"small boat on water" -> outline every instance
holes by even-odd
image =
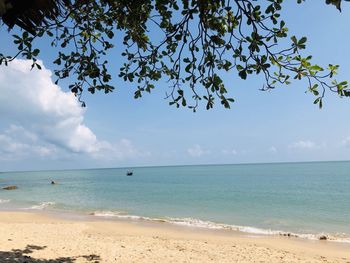
[[[126,175],[128,176],[132,176],[133,175],[133,171],[127,171]]]

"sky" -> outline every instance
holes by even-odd
[[[61,82],[58,86],[54,84],[52,74],[54,67],[52,63],[57,51],[48,47],[47,40],[38,44],[42,50],[40,57],[43,70],[30,70],[30,62],[21,59],[13,62],[7,67],[0,66],[0,171],[118,167],[174,165],[278,162],[350,160],[350,123],[347,115],[350,111],[350,101],[327,92],[322,110],[313,104],[314,97],[309,93],[305,93],[305,83],[295,82],[288,86],[281,86],[269,92],[258,91],[262,86],[262,80],[253,76],[246,81],[239,80],[234,72],[226,75],[224,80],[229,90],[229,95],[236,99],[230,110],[222,108],[218,103],[211,111],[206,111],[204,103],[196,113],[186,109],[178,109],[168,105],[168,101],[164,99],[168,84],[163,81],[157,83],[155,92],[144,96],[136,101],[133,97],[134,87],[117,78],[115,82],[116,90],[110,94],[99,94],[91,95],[85,92],[83,97],[88,107],[82,108],[69,91],[67,82]],[[350,59],[349,38],[350,4],[344,3],[342,13],[320,1],[308,1],[300,6],[293,1],[285,1],[283,15],[289,29],[289,35],[308,36],[307,52],[314,55],[314,61],[321,65],[338,64],[342,67],[337,79],[350,80]],[[16,29],[9,33],[5,26],[0,26],[0,53],[13,54],[17,51],[9,35],[16,33]],[[110,57],[110,64],[114,58],[116,73],[120,62],[117,53]]]

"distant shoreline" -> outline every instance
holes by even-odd
[[[227,166],[234,165],[232,166],[251,165],[262,165],[297,164],[304,164],[311,163],[309,164],[318,163],[337,163],[350,162],[350,160],[328,160],[326,161],[312,160],[310,161],[292,161],[270,162],[253,162],[231,163],[225,163],[219,164],[221,163],[199,164],[176,164],[170,165],[172,164],[166,165],[145,165],[147,166],[142,165],[115,167],[95,167],[97,168],[92,167],[88,168],[54,169],[22,170],[0,171],[0,175],[2,173],[30,172],[43,172],[66,171],[90,170],[97,170],[120,169],[124,169],[126,170],[136,168],[161,168],[176,167],[211,166]]]

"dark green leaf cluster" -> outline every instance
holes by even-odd
[[[327,0],[326,1],[327,4],[331,4],[335,6],[340,12],[341,10],[341,4],[342,0]],[[350,0],[344,0],[342,1],[346,1],[349,2]]]
[[[140,98],[145,92],[149,93],[156,87],[155,83],[162,79],[168,80],[170,88],[165,94],[171,105],[187,107],[195,111],[200,101],[204,101],[207,109],[211,109],[218,100],[225,108],[229,108],[234,99],[228,96],[227,84],[223,82],[223,75],[236,72],[241,79],[247,79],[250,74],[262,75],[265,81],[262,90],[272,89],[281,84],[290,84],[291,79],[306,80],[307,89],[316,97],[315,103],[322,107],[322,99],[327,89],[335,92],[341,96],[350,96],[347,82],[337,82],[333,78],[338,69],[337,65],[322,67],[312,62],[312,56],[303,56],[303,51],[306,47],[306,37],[288,37],[288,28],[280,16],[283,0],[165,0],[139,0],[133,1],[102,0],[98,1],[76,1],[67,6],[66,13],[54,20],[39,27],[36,36],[30,36],[25,32],[20,36],[14,36],[14,41],[20,53],[10,58],[0,54],[0,63],[7,62],[20,54],[29,59],[33,59],[33,66],[41,67],[35,62],[40,50],[31,48],[33,40],[45,35],[53,40],[50,45],[61,48],[57,58],[54,62],[57,66],[55,73],[58,81],[72,76],[77,80],[69,88],[80,98],[83,89],[93,93],[98,89],[108,93],[114,89],[108,63],[113,61],[108,56],[108,52],[114,47],[112,40],[116,38],[121,39],[125,49],[121,54],[125,60],[118,76],[127,82],[135,83],[135,98]],[[339,9],[341,1],[325,0]],[[281,48],[281,42],[285,43],[290,40],[290,44]]]

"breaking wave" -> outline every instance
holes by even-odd
[[[0,204],[7,203],[11,201],[8,199],[0,199]]]
[[[326,233],[312,234],[304,233],[296,233],[284,231],[258,228],[249,226],[232,225],[217,223],[209,221],[202,220],[194,218],[172,218],[168,217],[164,218],[153,218],[126,214],[122,212],[104,211],[97,211],[89,214],[98,217],[124,219],[146,221],[159,222],[166,223],[188,227],[193,227],[206,229],[223,230],[237,231],[250,234],[263,235],[275,235],[288,237],[303,238],[313,240],[326,240],[334,242],[350,243],[350,238],[344,234],[335,235],[331,235]]]
[[[49,207],[50,206],[56,205],[55,204],[55,202],[41,202],[40,204],[36,205],[30,207],[29,209],[39,210],[43,210]]]

